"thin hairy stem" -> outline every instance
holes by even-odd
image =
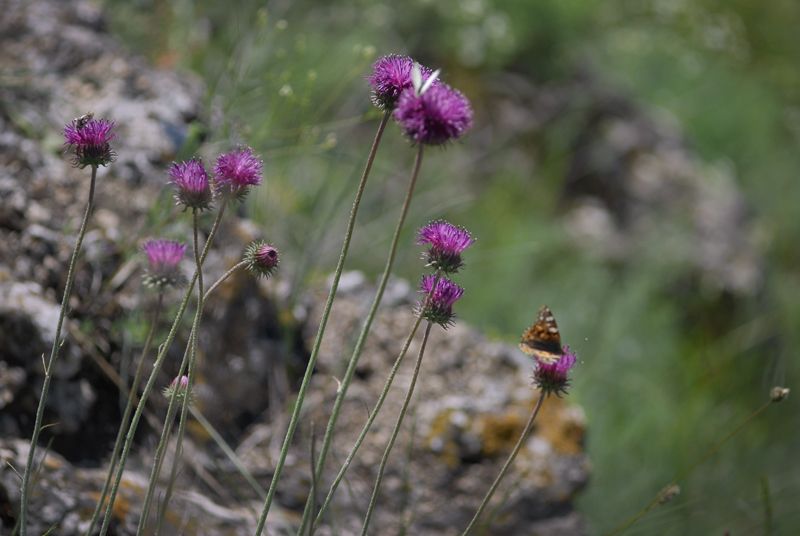
[[[207,301],[210,294],[221,284],[229,277],[239,269],[245,266],[247,262],[243,260],[237,263],[230,268],[213,283],[208,289],[205,293],[202,298],[203,302]]]
[[[311,424],[310,441],[310,474],[311,478],[310,495],[312,505],[312,509],[316,507],[318,497],[317,496],[317,482],[315,462],[316,462],[316,432],[313,420]],[[301,536],[304,534],[302,527],[298,534]]]
[[[718,453],[722,446],[744,429],[748,424],[778,400],[770,400],[761,406],[749,415],[738,425],[705,452],[703,456],[676,475],[676,477],[660,490],[651,501],[635,514],[609,533],[609,536],[615,536],[624,532],[648,514],[653,509],[668,500],[667,494],[670,490],[677,489],[678,483],[687,477],[692,471]]]
[[[108,472],[97,504],[94,511],[85,535],[90,536],[94,530],[106,499],[114,473],[114,469],[122,446],[122,440],[132,412],[144,368],[146,357],[149,353],[153,338],[162,312],[163,300],[163,293],[159,292],[153,316],[138,362],[133,381],[129,390],[126,404],[109,463]]]
[[[433,323],[428,320],[423,337],[410,384],[402,406],[379,465],[378,472],[365,517],[361,533],[362,536],[366,535],[376,505],[387,463],[392,450],[395,443],[412,397],[418,377],[425,349]]]
[[[116,497],[121,481],[126,463],[138,424],[149,396],[154,386],[170,346],[174,339],[198,278],[199,274],[196,270],[189,284],[166,339],[162,345],[154,363],[153,368],[143,391],[127,433],[114,482],[104,516],[103,524],[99,536],[105,536],[108,530]],[[200,258],[201,266],[206,258],[223,216],[227,202],[223,200],[215,220],[210,231]]]
[[[299,416],[317,359],[323,337],[349,248],[357,214],[369,174],[384,130],[391,113],[387,111],[382,118],[377,131],[354,199],[345,233],[341,251],[327,299],[323,310],[318,329],[303,379],[300,386],[286,433],[256,530],[256,536],[260,536],[265,526],[268,513],[278,485],[289,449],[299,420]]]
[[[327,424],[317,464],[317,480],[321,478],[325,463],[332,441],[336,425],[341,412],[341,408],[348,390],[373,321],[379,306],[392,271],[399,240],[411,202],[421,166],[424,146],[420,144],[417,151],[408,188],[393,236],[387,261],[373,301],[363,324],[336,396],[330,418]],[[301,525],[301,532],[312,518],[313,513],[307,501]]]
[[[401,489],[402,491],[401,503],[398,509],[400,513],[401,525],[398,532],[398,536],[404,536],[408,533],[414,518],[413,503],[412,467],[414,452],[414,445],[417,432],[418,419],[416,407],[412,411],[412,415],[411,428],[405,454],[405,462],[403,468]]]
[[[97,166],[92,166],[88,200],[68,267],[66,282],[50,355],[44,370],[45,375],[36,415],[32,436],[21,487],[20,512],[20,536],[26,536],[27,526],[27,510],[31,489],[31,476],[34,469],[35,454],[36,448],[42,428],[42,421],[48,397],[52,374],[52,370],[61,348],[61,333],[71,294],[75,276],[75,268],[82,244],[93,208],[97,171]]]
[[[546,391],[542,390],[526,425],[520,437],[496,478],[489,489],[469,524],[461,536],[465,536],[472,531],[496,490],[502,480],[508,471],[520,450],[525,443],[529,435],[533,428],[534,422],[544,401],[546,395]]]
[[[320,523],[326,510],[329,506],[338,487],[345,475],[373,424],[383,405],[397,373],[423,318],[422,314],[436,287],[438,275],[425,299],[424,303],[416,317],[411,330],[403,345],[401,350],[394,362],[377,401],[353,446],[347,456],[344,463],[335,477],[312,526],[312,534]]]
[[[190,401],[195,371],[199,325],[201,320],[204,304],[204,282],[201,261],[198,235],[199,229],[197,210],[193,210],[193,244],[196,268],[198,274],[197,289],[197,307],[192,328],[192,336],[189,343],[190,351],[188,365],[188,384],[181,400],[181,410],[173,462],[163,499],[155,534],[160,534],[162,525],[171,496],[182,454],[182,445],[187,417],[187,411]],[[139,524],[143,531],[147,523],[148,510],[143,510]],[[172,397],[178,397],[179,390],[179,381],[172,393]],[[152,484],[154,488],[158,478],[158,473]]]

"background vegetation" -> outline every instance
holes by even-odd
[[[593,478],[578,505],[595,533],[607,531],[637,510],[668,481],[760,404],[773,384],[793,386],[798,370],[796,349],[800,343],[800,181],[800,68],[800,4],[792,0],[750,1],[427,0],[379,3],[363,0],[254,2],[106,0],[112,28],[130,45],[163,66],[191,70],[207,83],[211,125],[187,142],[185,152],[241,139],[265,156],[267,181],[246,208],[283,250],[283,272],[298,290],[333,267],[352,191],[376,123],[377,112],[369,106],[364,77],[376,55],[402,51],[443,70],[445,79],[473,99],[477,130],[460,145],[429,153],[408,230],[441,215],[469,227],[479,238],[462,279],[468,290],[459,314],[499,339],[514,343],[542,302],[554,308],[566,339],[581,355],[573,396],[587,411]],[[577,249],[566,237],[558,217],[568,147],[579,126],[564,117],[539,140],[510,140],[484,126],[492,115],[491,90],[511,72],[544,86],[566,79],[585,68],[656,114],[672,116],[703,160],[732,169],[756,219],[764,261],[764,289],[728,311],[713,291],[675,298],[672,262],[664,257],[657,235],[623,266],[611,266]],[[712,460],[691,472],[680,497],[646,519],[630,534],[796,533],[800,528],[800,473],[795,462],[800,436],[796,398],[760,418]],[[348,267],[377,272],[386,248],[413,155],[395,129],[389,129],[368,189]],[[412,280],[419,275],[415,248],[402,250],[397,273]],[[539,155],[534,171],[515,166],[519,152]],[[713,318],[692,317],[698,306]]]

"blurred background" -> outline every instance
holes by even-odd
[[[162,67],[194,72],[205,81],[210,117],[200,122],[179,156],[190,156],[200,146],[226,148],[231,140],[250,144],[265,158],[266,182],[243,208],[283,250],[283,276],[292,280],[291,299],[334,267],[352,194],[380,113],[370,106],[365,76],[378,55],[403,52],[442,72],[442,79],[466,93],[475,107],[475,129],[459,144],[427,152],[404,243],[412,242],[414,227],[442,216],[469,228],[479,237],[460,280],[467,290],[458,315],[498,340],[514,343],[544,302],[556,313],[564,339],[581,357],[570,396],[586,410],[592,477],[578,504],[593,534],[607,532],[644,505],[673,476],[685,470],[764,401],[772,385],[794,386],[800,340],[800,183],[796,178],[800,163],[800,4],[794,1],[629,0],[408,0],[403,3],[313,0],[221,3],[209,0],[107,0],[103,3],[113,32],[129,47]],[[800,530],[800,475],[796,463],[800,434],[796,398],[767,412],[681,482],[682,495],[645,518],[630,534],[793,534]],[[348,266],[375,275],[380,271],[414,152],[390,124],[368,186]],[[396,273],[413,281],[420,275],[417,250],[402,247]]]

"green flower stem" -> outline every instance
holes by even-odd
[[[169,348],[175,337],[180,323],[199,275],[196,270],[187,289],[166,339],[162,345],[154,363],[153,368],[143,391],[127,433],[121,457],[106,509],[100,536],[106,536],[112,516],[113,507],[123,474],[126,461],[130,451],[138,424],[149,396],[154,386]],[[200,258],[200,265],[204,262],[217,231],[226,207],[227,202],[223,201],[210,231]]]
[[[52,370],[61,348],[61,333],[71,294],[75,276],[75,268],[82,244],[93,208],[97,171],[97,167],[92,165],[88,199],[74,249],[72,253],[68,268],[64,292],[50,356],[44,369],[45,376],[39,401],[29,450],[25,469],[21,485],[20,536],[26,536],[27,526],[27,510],[31,487],[31,476],[34,470],[35,451],[42,428],[42,422],[49,392],[50,383],[52,378]]]
[[[256,536],[260,536],[264,529],[268,513],[277,488],[289,449],[299,420],[299,416],[316,362],[325,330],[349,248],[357,214],[369,174],[384,130],[391,113],[387,111],[383,115],[370,150],[364,170],[358,186],[351,210],[340,254],[329,293],[323,310],[318,329],[302,382],[298,392],[288,427],[260,517],[256,529]]]
[[[91,536],[97,523],[110,487],[125,431],[132,413],[143,371],[146,358],[149,353],[153,338],[162,312],[163,300],[163,293],[159,292],[154,313],[139,359],[132,383],[128,394],[128,398],[109,463],[108,473],[101,492],[100,497],[94,511],[88,528],[85,534]]]
[[[198,232],[197,211],[195,210],[193,215],[194,233],[194,245],[196,268],[198,272],[198,304],[192,329],[191,346],[188,369],[188,382],[187,389],[181,401],[182,404],[174,458],[172,467],[162,503],[161,511],[158,517],[158,522],[156,530],[156,535],[160,534],[165,514],[170,501],[182,454],[182,445],[187,418],[187,412],[190,402],[196,367],[198,332],[204,306],[204,285],[198,240]],[[177,390],[172,395],[176,396]]]
[[[192,390],[196,358],[199,325],[202,315],[204,304],[204,281],[200,257],[198,212],[195,208],[192,213],[193,229],[193,246],[197,275],[197,304],[189,343],[188,374],[188,384],[181,400],[181,411],[173,463],[163,500],[163,508],[161,512],[165,512],[170,500],[182,451],[182,444],[189,401]],[[147,523],[152,496],[150,489],[154,490],[160,473],[160,464],[158,464],[158,470],[152,475],[139,523],[138,535],[143,533]],[[177,384],[172,393],[171,399],[177,398],[180,390]],[[165,430],[171,429],[173,420],[169,418],[165,424]],[[160,516],[155,534],[159,534],[163,518]],[[167,431],[167,435],[163,442],[165,448],[168,441],[169,431]],[[182,375],[182,369],[178,377]]]
[[[243,260],[237,263],[230,268],[212,285],[208,289],[203,296],[203,302],[207,301],[210,294],[221,284],[230,276],[234,273],[239,269],[246,266],[247,262]]]
[[[374,422],[383,405],[397,373],[423,318],[421,314],[424,309],[424,305],[417,316],[411,330],[389,373],[379,397],[359,435],[354,445],[349,452],[345,461],[334,480],[313,523],[311,533],[317,528],[337,489]],[[438,275],[433,285],[425,300],[425,305],[429,301],[438,281]],[[300,533],[302,535],[302,526]]]
[[[316,432],[314,423],[312,420],[311,424],[310,456],[309,460],[310,464],[311,481],[310,494],[312,506],[311,505],[312,511],[316,506],[318,497],[317,496],[317,484],[315,463],[316,461],[316,453],[315,449],[316,445]],[[302,530],[298,532],[298,536],[303,536],[304,532]]]
[[[411,400],[415,387],[427,343],[432,326],[432,322],[428,320],[425,330],[410,384],[405,398],[396,422],[378,468],[378,472],[373,490],[365,517],[361,533],[362,536],[366,535],[375,508],[386,466]]]
[[[546,392],[542,390],[528,421],[520,437],[506,461],[482,501],[478,509],[467,527],[461,535],[465,536],[471,532],[496,490],[499,484],[509,469],[517,455],[526,441],[533,427],[535,419],[542,405],[545,398]]]
[[[748,424],[762,413],[774,403],[779,402],[779,400],[770,400],[758,408],[744,419],[741,423],[705,452],[703,456],[680,473],[668,484],[661,489],[649,503],[635,514],[609,533],[609,536],[615,536],[624,532],[644,517],[653,509],[664,502],[669,489],[673,489],[679,482],[683,480],[696,468],[704,463],[718,452],[722,446],[744,429]]]
[[[335,429],[346,394],[348,390],[373,321],[392,271],[400,235],[407,215],[421,166],[424,146],[420,144],[417,151],[408,188],[399,219],[394,232],[385,268],[369,311],[363,323],[362,328],[342,379],[326,429],[317,463],[317,481],[321,480],[325,461],[331,445]],[[307,500],[301,525],[301,532],[312,518],[313,512]]]

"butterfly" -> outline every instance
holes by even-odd
[[[539,362],[547,364],[556,362],[563,354],[561,343],[560,333],[555,319],[552,312],[548,306],[544,305],[539,310],[536,322],[523,333],[519,346],[521,351],[536,358]]]

